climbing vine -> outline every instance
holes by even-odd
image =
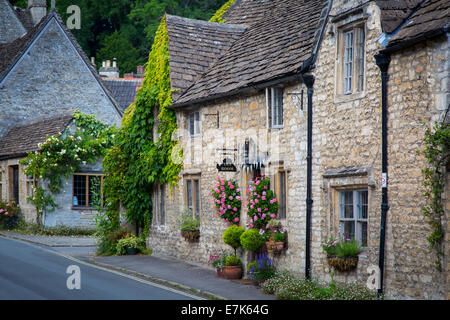
[[[222,17],[233,4],[234,4],[236,0],[228,0],[221,8],[220,7],[209,21],[212,22],[218,22],[223,23],[227,21],[222,18]]]
[[[126,210],[126,218],[128,222],[135,223],[147,232],[152,216],[152,192],[154,183],[167,183],[171,186],[177,185],[178,177],[181,167],[181,161],[172,161],[172,154],[177,142],[173,137],[177,129],[175,112],[167,108],[172,104],[172,91],[170,87],[168,41],[165,17],[164,16],[157,31],[152,49],[149,55],[142,87],[137,94],[135,102],[127,109],[122,121],[122,126],[114,141],[114,144],[104,159],[103,164],[105,173],[104,182],[105,197],[108,204],[108,211],[117,213],[121,203]],[[153,130],[154,124],[158,122],[157,137],[154,137]]]
[[[430,234],[427,238],[431,248],[435,250],[437,257],[435,264],[437,269],[441,272],[442,266],[441,260],[443,256],[442,243],[445,236],[445,232],[442,225],[442,221],[444,214],[444,207],[442,197],[445,185],[444,173],[450,159],[450,123],[439,122],[434,125],[432,130],[428,128],[425,133],[425,148],[421,151],[426,158],[428,166],[422,170],[424,177],[423,185],[426,189],[424,195],[428,201],[427,205],[422,207],[423,214],[427,217],[432,230]]]
[[[63,134],[60,133],[54,136],[48,136],[44,142],[38,144],[39,150],[28,154],[20,163],[25,166],[24,172],[26,175],[34,177],[33,194],[28,199],[35,207],[38,213],[37,218],[38,223],[40,223],[40,217],[44,211],[52,212],[58,206],[55,202],[54,195],[59,194],[63,186],[63,181],[80,169],[80,165],[92,164],[105,155],[105,150],[111,146],[114,135],[117,131],[115,127],[111,127],[101,122],[93,115],[86,115],[77,110],[73,116],[73,121],[75,128],[68,126]]]

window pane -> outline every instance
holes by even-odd
[[[286,218],[286,178],[285,171],[284,173],[283,171],[279,173],[280,185],[280,218],[282,219]]]
[[[73,184],[73,205],[76,206],[86,206],[86,177],[88,176],[80,175],[74,175]]]
[[[194,135],[195,133],[194,129],[195,127],[194,115],[193,114],[189,114],[188,119],[188,128],[190,135]]]
[[[359,191],[358,194],[358,219],[367,219],[368,215],[368,191]]]
[[[194,120],[195,125],[194,132],[195,134],[199,134],[200,132],[200,119],[199,112],[196,112],[194,113],[195,117],[195,122]]]
[[[271,88],[266,88],[266,102],[267,106],[266,110],[267,114],[267,127],[272,126],[272,92]]]
[[[352,239],[354,236],[355,238],[355,225],[354,221],[342,221],[341,223],[342,237],[345,239]]]
[[[344,93],[351,93],[352,89],[352,80],[353,58],[353,31],[351,31],[344,34]]]
[[[365,51],[364,47],[365,39],[365,33],[364,28],[360,28],[358,34],[359,32],[359,41],[358,45],[359,57],[359,63],[358,67],[359,71],[358,78],[358,91],[363,91],[364,73],[364,59]]]
[[[192,185],[191,180],[187,180],[186,182],[187,200],[187,205],[191,212],[193,211],[192,202]]]
[[[340,217],[343,218],[353,218],[353,192],[351,191],[347,191],[345,192],[341,192],[340,195]]]
[[[89,205],[92,206],[101,206],[101,201],[102,197],[101,192],[101,177],[99,176],[88,176],[89,182]]]
[[[283,125],[283,90],[280,88],[276,88],[276,101],[277,119],[277,125]]]
[[[199,182],[198,180],[194,180],[195,196],[195,214],[198,218],[200,214],[200,201],[199,186]]]

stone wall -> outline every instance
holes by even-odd
[[[121,117],[110,100],[60,27],[55,19],[52,19],[33,45],[7,76],[0,86],[0,137],[4,135],[10,127],[19,122],[33,121],[37,119],[64,113],[69,113],[77,109],[84,113],[91,114],[96,114],[98,118],[108,124],[120,124]]]
[[[272,176],[275,167],[282,166],[287,173],[287,218],[282,220],[283,225],[289,232],[289,249],[275,258],[275,263],[282,268],[296,270],[303,264],[304,216],[306,161],[306,119],[302,108],[306,99],[306,90],[298,83],[293,83],[285,87],[283,99],[284,111],[284,129],[266,129],[266,99],[264,89],[244,96],[227,99],[216,104],[204,105],[199,108],[201,123],[201,134],[197,137],[191,138],[187,132],[186,115],[190,112],[180,111],[177,114],[180,131],[179,138],[183,146],[184,156],[183,170],[180,174],[179,186],[171,190],[166,190],[166,222],[163,227],[154,223],[150,231],[149,243],[155,254],[169,255],[199,263],[206,264],[210,255],[221,250],[232,252],[232,249],[223,243],[222,236],[227,227],[226,223],[216,215],[215,208],[211,202],[212,198],[209,193],[214,187],[218,177],[238,181],[245,202],[245,190],[253,174],[240,166],[244,140],[250,137],[260,148],[260,155],[266,155],[266,164],[262,171],[264,175]],[[201,202],[201,236],[198,243],[189,243],[182,238],[176,224],[176,219],[185,206],[184,199],[185,178],[190,176],[200,176]],[[237,172],[218,172],[216,165],[226,157],[230,158],[237,167]],[[246,226],[247,220],[244,205],[241,211],[241,226]],[[251,258],[243,255],[242,249],[240,253],[244,261]],[[227,149],[228,155],[221,153],[223,148]],[[219,113],[219,128],[217,128],[217,113]],[[301,90],[304,90],[304,98],[302,103]]]

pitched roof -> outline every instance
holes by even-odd
[[[129,105],[134,102],[137,89],[138,89],[139,81],[127,80],[103,80],[106,86],[119,104],[122,112],[125,112]]]
[[[240,24],[244,24],[251,25],[264,18],[267,12],[275,8],[276,4],[276,1],[270,0],[236,0],[234,4],[223,14],[222,19],[227,23]]]
[[[313,55],[321,34],[329,9],[329,2],[325,0],[282,0],[273,2],[272,6],[265,6],[264,18],[254,22],[246,30],[206,73],[201,76],[176,102],[173,107],[183,106],[225,95],[230,95],[242,88],[248,87],[297,73],[304,62]]]
[[[381,11],[381,23],[383,32],[387,33],[391,33],[395,31],[400,25],[411,13],[423,0],[377,0],[376,3],[379,7]]]
[[[173,93],[172,97],[175,101],[185,89],[191,86],[198,77],[208,70],[211,65],[232,45],[247,28],[244,26],[220,23],[197,20],[179,17],[166,14],[166,24],[169,41],[168,41],[170,73],[170,77],[172,89],[180,89]]]
[[[0,141],[0,159],[26,156],[27,153],[39,150],[38,144],[44,142],[47,136],[51,136],[63,132],[72,119],[72,115],[62,115],[50,119],[40,120],[40,121],[23,125],[19,125],[10,129],[6,135]]]
[[[20,19],[16,14],[14,9],[11,5],[8,0],[0,0],[0,43],[8,43],[21,36],[26,33],[26,29]]]
[[[51,10],[41,21],[30,29],[26,34],[10,43],[6,44],[0,44],[0,64],[0,84],[6,76],[12,69],[40,33],[51,20],[55,19],[66,35],[69,40],[105,93],[113,105],[118,114],[122,116],[123,114],[119,105],[111,93],[107,88],[98,74],[95,65],[94,67],[70,31],[66,27],[60,16],[55,10]]]
[[[394,48],[402,44],[412,44],[414,43],[430,37],[434,37],[449,31],[450,21],[450,0],[426,0],[420,4],[416,11],[412,13],[412,14],[398,32],[391,38],[387,47],[390,48]]]

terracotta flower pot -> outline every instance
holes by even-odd
[[[280,251],[284,249],[284,242],[276,242],[275,244],[278,251]]]
[[[345,272],[346,271],[350,271],[356,268],[358,263],[358,256],[350,257],[329,256],[327,258],[327,262],[329,266],[339,271]]]
[[[222,278],[224,278],[224,276],[223,269],[221,268],[217,268],[216,271],[218,276]]]
[[[270,241],[266,242],[267,251],[268,253],[272,253],[276,247],[274,242]]]
[[[228,279],[240,279],[242,276],[242,267],[240,266],[225,266],[223,269],[223,273],[225,278]]]

